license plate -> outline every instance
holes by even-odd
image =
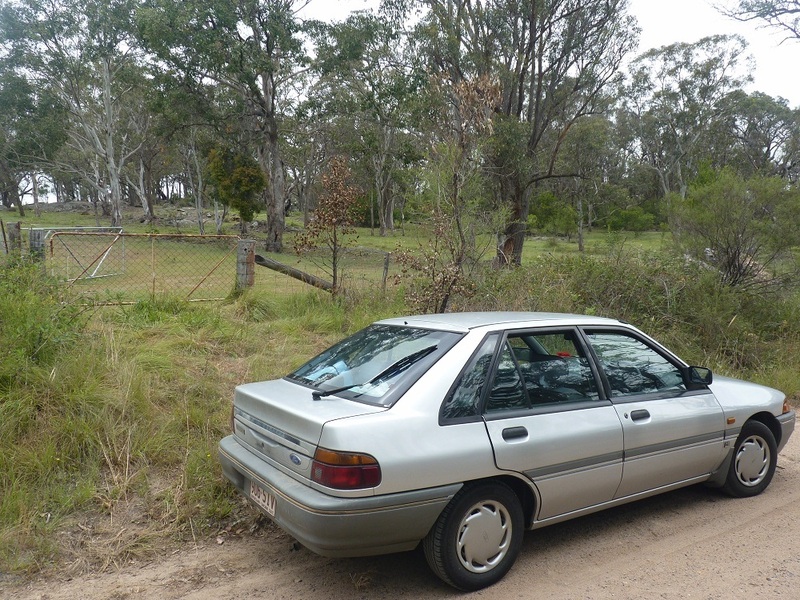
[[[255,503],[266,511],[269,515],[273,517],[275,516],[276,502],[275,496],[265,490],[252,481],[250,483],[250,497]]]

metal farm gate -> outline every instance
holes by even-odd
[[[119,231],[52,230],[42,236],[42,245],[49,275],[64,281],[88,301],[107,304],[129,304],[159,295],[173,296],[192,301],[220,300],[230,295],[236,284],[236,272],[238,236],[189,235],[173,234],[134,234]]]

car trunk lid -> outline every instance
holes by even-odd
[[[315,401],[310,388],[282,379],[241,385],[236,388],[234,395],[234,431],[237,439],[255,453],[270,462],[275,463],[306,479],[310,479],[311,465],[324,425],[334,420],[383,411],[387,408],[328,396]]]

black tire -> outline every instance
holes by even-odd
[[[743,427],[737,439],[727,477],[723,490],[733,497],[749,497],[757,495],[764,491],[771,482],[777,463],[777,447],[773,433],[766,425],[757,421],[747,421]]]
[[[509,487],[499,482],[468,484],[459,491],[445,508],[423,542],[423,548],[428,564],[437,576],[450,585],[464,591],[472,591],[484,588],[497,582],[509,571],[519,554],[524,532],[524,517],[519,499]]]

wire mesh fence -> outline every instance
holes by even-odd
[[[50,275],[64,282],[82,297],[93,302],[110,303],[131,303],[158,295],[169,295],[191,300],[218,300],[228,296],[236,285],[237,236],[195,236],[160,234],[130,234],[119,232],[101,232],[55,231],[45,243],[46,267]]]
[[[167,295],[191,301],[213,301],[228,298],[237,286],[242,287],[241,270],[241,240],[236,236],[160,234],[131,234],[118,231],[48,230],[40,234],[30,230],[31,254],[40,253],[49,274],[71,288],[85,302],[109,304],[127,304],[158,296]],[[388,253],[367,249],[348,249],[341,259],[341,287],[347,291],[365,292],[386,289],[390,274],[390,262]],[[252,266],[253,271],[246,285],[256,293],[272,296],[283,296],[304,293],[312,289],[307,283],[271,269]],[[301,256],[290,254],[272,254],[267,256],[293,269],[326,281],[331,281],[329,262],[323,253],[311,253]]]

